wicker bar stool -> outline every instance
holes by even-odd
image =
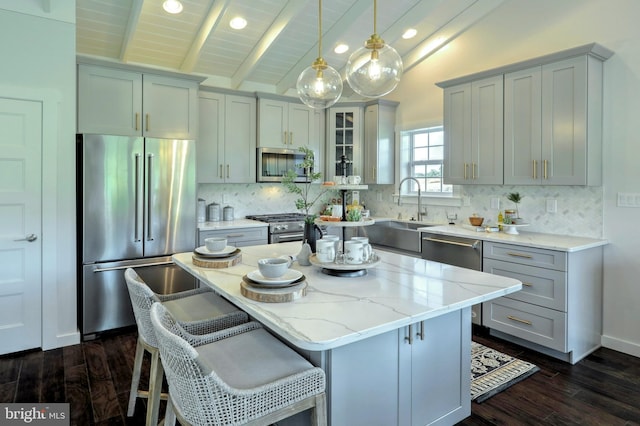
[[[184,425],[268,425],[308,409],[312,409],[312,425],[326,426],[325,374],[323,370],[314,366],[255,322],[249,323],[207,335],[193,336],[179,324],[162,304],[156,302],[151,309],[151,319],[155,329],[170,391],[164,425],[174,425],[176,417]]]
[[[138,330],[138,335],[127,415],[132,416],[134,412],[137,398],[147,398],[146,425],[158,425],[160,398],[167,399],[166,395],[161,395],[161,390],[164,373],[159,357],[158,345],[155,333],[150,318],[150,309],[153,303],[160,302],[170,311],[177,321],[183,324],[186,330],[195,335],[200,334],[210,333],[248,322],[248,315],[216,294],[210,289],[202,288],[165,295],[155,294],[132,268],[128,268],[125,272],[125,278],[133,308]],[[151,363],[148,390],[140,390],[139,386],[141,370],[145,350],[151,354]]]

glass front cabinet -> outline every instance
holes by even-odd
[[[327,152],[326,175],[325,180],[332,180],[334,176],[343,175],[347,176],[352,175],[360,175],[362,172],[362,142],[361,138],[362,130],[362,106],[340,106],[340,107],[329,108],[327,118],[327,133],[328,137]]]

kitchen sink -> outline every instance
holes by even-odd
[[[360,236],[368,236],[370,244],[384,248],[389,248],[408,254],[421,255],[421,233],[417,229],[434,225],[425,224],[421,222],[401,221],[389,220],[391,221],[379,221],[372,225],[364,227],[360,227],[358,231]]]

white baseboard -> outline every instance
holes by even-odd
[[[637,357],[640,357],[640,344],[619,339],[614,337],[603,335],[601,339],[601,343],[604,347]]]
[[[47,350],[59,348],[66,346],[74,345],[80,343],[80,335],[79,331],[61,335],[57,335],[53,344],[51,347],[43,347],[43,350]]]

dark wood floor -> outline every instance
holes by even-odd
[[[526,380],[511,387],[481,404],[472,403],[472,415],[459,425],[640,425],[640,359],[602,348],[584,360],[573,366],[481,333],[474,336],[474,340],[521,359],[535,363],[541,370]],[[139,400],[134,417],[128,418],[126,413],[136,338],[135,328],[117,334],[107,335],[93,341],[50,351],[34,351],[0,357],[0,402],[70,402],[71,425],[144,425],[145,403]],[[144,371],[148,371],[148,357]],[[146,386],[147,378],[143,376],[142,380]],[[165,412],[163,402],[161,415]]]

